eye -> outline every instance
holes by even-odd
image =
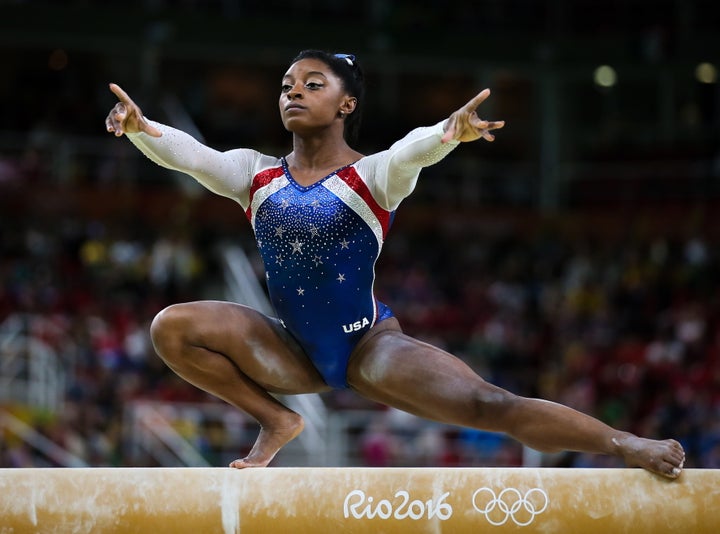
[[[289,84],[282,84],[281,87],[281,91],[282,93],[286,93],[293,87]]]
[[[316,82],[308,82],[307,84],[306,82],[306,87],[311,90],[316,90],[321,88],[325,85],[324,84]]]

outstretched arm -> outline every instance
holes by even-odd
[[[260,156],[257,152],[247,149],[238,149],[222,152],[213,149],[201,143],[188,134],[174,128],[146,119],[138,105],[117,85],[111,83],[109,88],[117,97],[119,101],[111,110],[105,121],[107,131],[119,137],[125,134],[133,144],[154,162],[166,168],[186,173],[215,193],[238,200],[244,206],[247,201],[247,192],[251,177],[251,169]]]
[[[389,150],[377,154],[366,159],[366,165],[381,165],[375,175],[373,194],[385,209],[394,210],[414,189],[421,169],[439,162],[461,142],[469,142],[482,138],[488,141],[494,141],[494,136],[491,131],[504,127],[504,121],[488,121],[479,118],[475,109],[490,95],[490,89],[485,89],[442,122],[430,127],[417,128],[391,146]]]

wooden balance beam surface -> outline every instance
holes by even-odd
[[[0,470],[0,533],[176,533],[399,533],[493,533],[498,532],[607,534],[720,533],[720,470],[686,469],[678,480],[671,481],[638,469],[490,468],[272,468],[237,470],[226,468],[23,468]]]

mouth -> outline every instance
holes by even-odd
[[[297,104],[288,104],[284,109],[285,113],[286,112],[294,110],[301,110],[305,109],[305,107],[301,105]]]

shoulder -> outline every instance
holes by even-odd
[[[381,152],[376,154],[366,155],[361,157],[349,166],[353,169],[358,178],[372,189],[373,189],[378,180],[383,181],[381,177],[385,174],[387,166]]]
[[[267,155],[253,149],[243,148],[235,148],[224,152],[225,156],[235,161],[237,164],[242,166],[250,172],[254,174],[268,168],[277,167],[281,166],[281,159],[275,156]]]
[[[388,149],[379,152],[367,155],[363,155],[352,164],[361,174],[370,172],[371,173],[376,172],[378,168],[383,167],[390,153]]]

